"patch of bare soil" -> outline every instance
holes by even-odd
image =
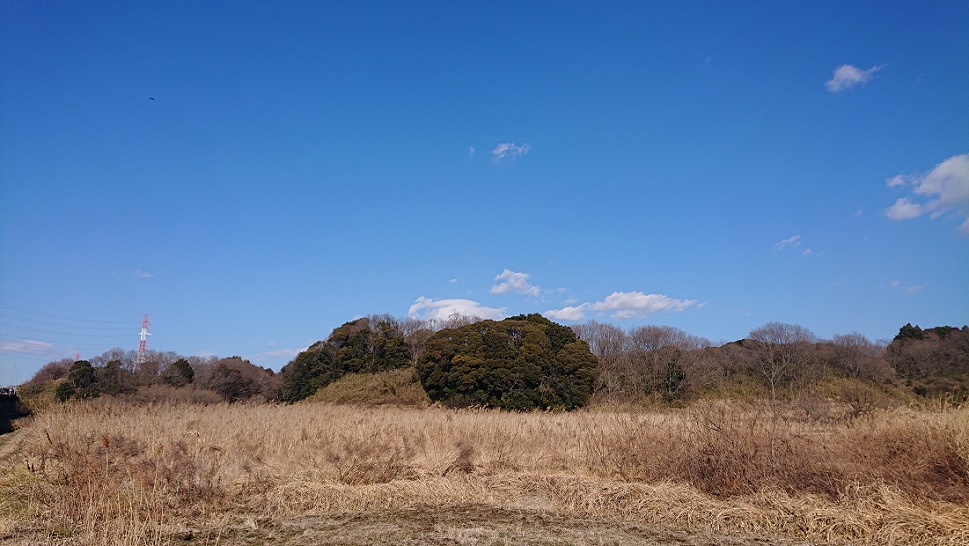
[[[178,532],[177,536],[185,545],[266,546],[354,546],[358,545],[391,546],[454,546],[501,546],[510,545],[559,546],[714,546],[805,545],[809,543],[780,540],[776,538],[689,534],[623,521],[573,518],[542,511],[526,510],[511,510],[479,505],[432,506],[396,511],[330,514],[287,519],[248,520],[215,528]]]

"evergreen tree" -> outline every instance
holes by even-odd
[[[438,332],[428,340],[427,347],[417,366],[418,377],[431,399],[458,406],[482,405],[517,410],[540,408],[572,409],[583,405],[591,393],[596,374],[597,360],[585,342],[577,339],[572,330],[552,322],[537,314],[514,316],[499,322],[488,320]]]

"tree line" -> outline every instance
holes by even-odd
[[[876,343],[857,333],[838,335],[826,341],[800,325],[772,322],[751,331],[744,339],[718,345],[671,326],[645,325],[626,330],[612,324],[592,321],[566,328],[535,313],[494,321],[455,314],[443,321],[422,321],[377,314],[350,321],[334,329],[326,339],[314,343],[276,373],[240,358],[186,357],[170,352],[151,352],[146,362],[137,363],[137,352],[114,349],[87,361],[60,360],[48,363],[22,388],[35,391],[55,385],[57,400],[108,395],[135,397],[172,397],[206,402],[260,400],[290,403],[304,399],[348,374],[369,374],[408,368],[433,401],[451,405],[478,405],[511,409],[580,407],[590,400],[679,404],[703,397],[763,398],[773,402],[821,395],[841,397],[861,408],[876,391],[924,397],[946,395],[965,400],[969,383],[969,328],[904,326],[890,343]]]
[[[773,322],[754,329],[743,339],[719,345],[669,326],[641,326],[627,331],[610,324],[591,321],[574,327],[580,338],[588,342],[599,359],[599,372],[596,391],[607,397],[620,398],[652,397],[670,401],[712,396],[729,396],[753,392],[767,398],[798,398],[817,392],[819,388],[836,383],[855,386],[863,384],[921,396],[951,395],[965,399],[969,385],[969,327],[958,328],[947,326],[924,329],[906,323],[890,343],[877,343],[856,332],[836,335],[829,340],[821,339],[804,326]]]

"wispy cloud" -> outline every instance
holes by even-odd
[[[816,253],[810,248],[801,248],[801,243],[802,237],[799,235],[795,235],[791,237],[780,241],[774,244],[774,252],[781,252],[788,248],[797,249],[801,249],[801,254],[804,256],[816,256]]]
[[[522,294],[537,297],[541,294],[541,286],[529,284],[530,275],[522,272],[514,272],[506,268],[502,273],[495,277],[495,281],[502,281],[492,286],[490,292],[494,294],[504,294],[511,291]]]
[[[614,319],[626,319],[641,318],[659,312],[666,311],[679,312],[697,304],[696,300],[677,299],[661,294],[648,294],[638,291],[632,292],[615,292],[600,301],[587,303],[546,311],[544,315],[552,319],[574,321],[582,320],[588,312],[605,314]]]
[[[435,320],[442,321],[455,314],[498,320],[506,316],[506,308],[493,308],[485,306],[475,301],[466,299],[443,299],[437,300],[421,296],[410,307],[407,314],[408,317],[420,320]]]
[[[269,360],[278,360],[280,359],[291,360],[297,356],[301,352],[305,351],[308,347],[304,347],[299,349],[280,349],[258,353],[248,359],[252,362],[263,362]]]
[[[785,239],[775,243],[774,247],[775,251],[781,251],[789,247],[796,247],[800,245],[801,235],[795,235],[789,238]]]
[[[969,153],[950,157],[937,165],[927,174],[897,175],[885,181],[888,188],[909,187],[912,195],[898,198],[895,203],[884,210],[883,214],[892,221],[910,220],[928,214],[934,219],[949,213],[963,220],[958,229],[961,234],[969,237]]]
[[[16,341],[0,341],[0,351],[27,354],[38,354],[42,355],[51,353],[54,347],[52,343],[28,339]]]
[[[871,80],[874,74],[883,68],[883,66],[874,66],[866,70],[860,69],[854,66],[846,64],[836,68],[833,72],[832,78],[825,83],[825,87],[832,93],[838,93],[865,84]]]
[[[902,281],[898,280],[894,280],[889,283],[892,288],[895,289],[901,290],[908,294],[914,294],[919,292],[926,288],[929,285],[926,283],[918,284],[906,283]]]
[[[491,152],[493,161],[497,162],[510,161],[518,158],[528,153],[530,149],[530,144],[526,143],[520,146],[510,142],[498,144]]]
[[[147,271],[141,270],[143,269],[139,269],[135,271],[133,275],[138,278],[149,279],[154,278],[153,274]]]

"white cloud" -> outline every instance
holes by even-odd
[[[845,90],[853,88],[859,85],[863,85],[872,79],[874,73],[880,70],[883,66],[874,66],[866,71],[847,64],[836,68],[833,72],[832,78],[825,83],[825,87],[832,93],[838,93]]]
[[[890,219],[896,221],[912,219],[922,216],[923,212],[921,205],[914,203],[908,198],[903,197],[898,199],[895,204],[885,209],[884,214]]]
[[[549,310],[542,314],[551,320],[564,321],[577,321],[582,320],[585,316],[585,308],[589,306],[588,302],[577,306],[569,306],[556,310]]]
[[[259,353],[252,356],[249,360],[252,362],[263,362],[267,360],[275,360],[282,359],[291,360],[299,354],[309,348],[305,347],[300,349],[281,349]]]
[[[934,219],[948,213],[964,218],[958,229],[963,234],[969,236],[969,153],[950,157],[937,165],[925,175],[898,175],[886,181],[886,186],[890,188],[911,187],[912,196],[898,198],[895,203],[882,212],[890,220],[896,221],[913,219],[927,213]]]
[[[422,320],[435,320],[442,321],[454,314],[469,316],[475,316],[486,319],[500,320],[506,316],[506,308],[490,308],[472,300],[462,299],[444,299],[436,300],[421,296],[408,309],[407,317]]]
[[[508,160],[513,160],[528,153],[530,149],[530,144],[527,143],[520,146],[510,142],[498,144],[491,152],[493,160],[497,162]]]
[[[0,342],[0,351],[30,354],[49,354],[55,346],[51,343],[28,339],[17,341],[4,341]]]
[[[450,284],[455,284],[459,282],[460,281],[456,278],[453,278],[446,281]]]
[[[640,318],[661,311],[681,311],[695,304],[696,300],[679,300],[660,294],[646,294],[638,292],[615,292],[601,301],[590,304],[589,308],[594,311],[607,312],[611,318],[621,319]]]
[[[155,277],[152,273],[139,269],[135,271],[133,275],[138,278],[149,279]]]
[[[513,291],[517,293],[538,297],[542,291],[539,285],[533,285],[528,282],[530,275],[526,273],[518,272],[514,272],[506,268],[502,273],[495,277],[495,281],[503,281],[492,286],[490,292],[494,294],[504,294]]]
[[[606,314],[613,319],[625,319],[640,318],[662,311],[681,311],[697,304],[696,300],[684,300],[676,299],[660,294],[647,294],[637,291],[635,292],[615,292],[598,302],[589,302],[546,311],[543,315],[553,320],[577,321],[584,319],[588,311]]]
[[[899,174],[886,181],[886,187],[893,188],[902,186],[909,182],[909,180],[907,176]]]
[[[774,247],[775,251],[779,251],[783,250],[788,247],[793,247],[795,248],[799,246],[801,237],[800,235],[795,235],[787,239],[782,240],[777,243],[775,243]]]

